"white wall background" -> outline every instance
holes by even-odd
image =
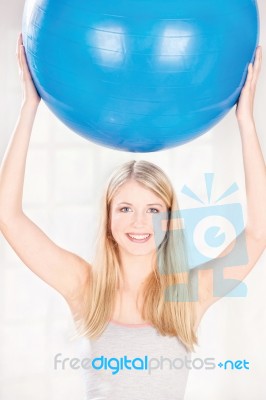
[[[98,203],[103,184],[113,168],[120,163],[134,158],[154,161],[166,171],[174,183],[181,207],[198,206],[179,192],[185,183],[194,189],[204,199],[203,173],[214,172],[216,177],[214,195],[220,194],[235,180],[241,188],[229,201],[246,203],[240,138],[233,110],[215,129],[192,142],[172,150],[148,154],[132,154],[108,149],[95,145],[72,133],[58,121],[42,103],[36,118],[29,149],[24,190],[24,211],[58,244],[77,253],[89,261],[92,257],[94,228],[98,213]],[[69,400],[82,398],[83,390],[80,374],[72,370],[54,371],[53,358],[56,353],[67,355],[75,354],[77,344],[69,341],[74,329],[70,313],[64,300],[52,289],[25,267],[6,242],[0,235],[0,400],[7,400]],[[222,299],[209,309],[199,328],[199,345],[195,357],[214,357],[218,360],[233,359],[247,359],[250,363],[250,371],[192,370],[189,378],[186,400],[236,400],[265,399],[266,317],[265,307],[266,299],[266,256],[265,252],[245,282],[248,286],[248,297]],[[21,92],[15,53],[16,41],[20,31],[23,0],[0,1],[0,160],[3,155],[18,115],[21,97]],[[264,111],[266,98],[265,62],[259,84],[255,113],[258,131],[263,152],[266,157],[266,123]],[[266,1],[258,0],[261,17],[261,45],[266,45]]]

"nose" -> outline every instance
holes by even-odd
[[[133,227],[137,228],[141,228],[147,225],[147,219],[145,213],[135,211],[133,214]]]

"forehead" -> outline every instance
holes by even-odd
[[[134,204],[139,203],[143,204],[144,203],[154,203],[158,202],[162,204],[164,203],[159,196],[158,196],[152,191],[134,180],[130,180],[122,185],[115,194],[113,199],[113,203],[126,202]]]

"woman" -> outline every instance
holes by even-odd
[[[91,342],[91,348],[93,359],[104,355],[106,359],[120,360],[119,368],[115,374],[110,374],[111,362],[104,368],[92,368],[88,390],[88,399],[175,399],[183,399],[189,364],[189,355],[197,341],[196,332],[200,321],[207,308],[219,298],[214,290],[214,272],[219,269],[219,259],[212,261],[211,268],[196,267],[191,274],[187,268],[185,249],[181,227],[174,224],[174,212],[178,208],[173,188],[164,173],[157,166],[144,161],[127,163],[115,171],[109,180],[104,199],[102,220],[95,262],[91,265],[86,260],[57,246],[24,214],[22,207],[22,195],[26,158],[32,127],[40,100],[29,73],[20,35],[18,42],[18,57],[23,85],[23,100],[18,122],[2,163],[0,179],[0,225],[2,233],[25,264],[42,279],[59,292],[66,299],[79,329]],[[257,51],[254,65],[249,64],[248,75],[236,108],[236,114],[242,141],[247,197],[247,224],[244,232],[248,257],[247,264],[223,269],[223,277],[236,283],[243,280],[253,267],[265,248],[266,242],[266,176],[265,165],[256,132],[253,111],[255,91],[261,65],[261,47]],[[169,368],[160,357],[179,360],[181,368]],[[157,217],[164,224],[162,229],[155,229]],[[130,358],[130,362],[122,357],[126,354]],[[220,256],[227,253],[229,245]],[[231,290],[234,284],[226,289]],[[221,295],[227,294],[225,289]]]

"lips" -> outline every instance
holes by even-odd
[[[138,234],[132,233],[128,233],[126,234],[129,240],[136,243],[143,243],[147,242],[150,239],[151,235],[152,234],[146,233]]]

